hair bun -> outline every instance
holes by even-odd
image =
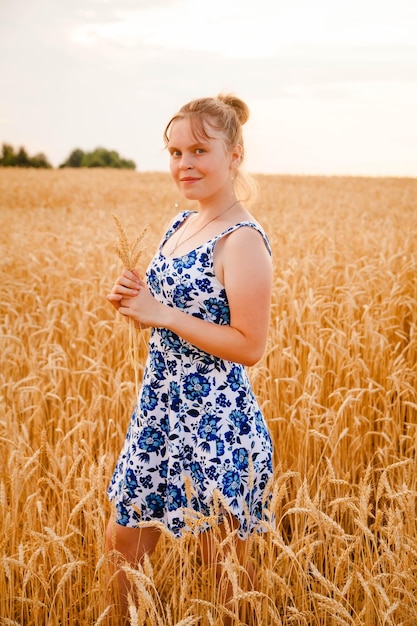
[[[225,104],[233,108],[239,120],[242,125],[246,123],[250,115],[250,111],[248,105],[239,98],[231,94],[219,94],[217,98]]]

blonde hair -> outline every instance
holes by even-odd
[[[210,128],[223,134],[227,150],[233,150],[238,144],[241,148],[241,158],[235,170],[233,185],[236,196],[242,201],[253,200],[257,193],[257,186],[254,180],[247,172],[243,172],[241,168],[245,154],[242,126],[246,123],[250,115],[249,108],[243,100],[231,94],[220,94],[215,98],[210,97],[195,99],[182,106],[178,112],[170,119],[163,133],[165,147],[168,147],[170,130],[174,122],[181,119],[189,119],[196,139],[207,140],[211,139]]]

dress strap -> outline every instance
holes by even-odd
[[[179,213],[175,216],[171,225],[163,237],[159,247],[161,249],[165,244],[170,237],[174,233],[190,214],[195,211],[186,210]]]
[[[213,248],[219,239],[242,227],[250,227],[254,229],[261,234],[269,254],[272,256],[272,251],[268,237],[263,229],[259,225],[254,222],[250,221],[240,222],[235,224],[224,231],[215,237],[213,239]]]

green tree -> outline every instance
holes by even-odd
[[[65,167],[108,168],[136,169],[136,165],[134,161],[121,158],[117,151],[113,150],[108,150],[102,147],[97,147],[96,149],[90,152],[85,152],[78,148],[72,151],[67,160],[62,163],[59,167],[61,168]]]
[[[75,148],[71,153],[66,161],[62,163],[59,167],[61,168],[68,167],[81,167],[82,165],[82,161],[85,155],[84,151],[78,148]]]
[[[120,161],[121,163],[121,167],[124,169],[136,169],[136,165],[134,161],[132,160],[122,159]]]
[[[82,167],[94,168],[99,167],[99,168],[112,167],[112,160],[110,156],[110,152],[105,150],[104,148],[97,148],[93,151],[85,154],[82,163]]]
[[[38,153],[29,159],[30,164],[29,167],[48,169],[52,169],[52,165],[49,162],[45,154],[41,153]]]
[[[0,165],[6,167],[15,166],[15,164],[16,156],[14,152],[14,148],[10,145],[5,143],[3,143],[2,148],[2,155],[0,159]]]
[[[2,155],[0,159],[0,166],[9,167],[23,167],[46,168],[50,168],[52,167],[44,153],[39,153],[32,157],[30,157],[24,147],[20,147],[18,152],[16,153],[11,145],[3,143],[2,148]]]
[[[20,147],[18,153],[16,154],[15,163],[17,167],[29,167],[30,165],[30,160],[25,148],[24,147]]]

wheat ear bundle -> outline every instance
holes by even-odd
[[[115,244],[117,253],[123,264],[128,270],[133,271],[138,263],[144,249],[142,243],[149,225],[144,227],[135,241],[130,245],[125,231],[119,219],[116,215],[112,214],[114,220],[119,234],[119,237]],[[139,386],[138,375],[138,370],[137,366],[139,358],[138,333],[140,333],[140,338],[143,338],[140,330],[137,332],[134,331],[134,322],[130,317],[129,321],[129,350],[132,366],[134,368],[135,378],[136,393],[138,393]]]
[[[127,269],[131,271],[135,268],[144,249],[141,245],[149,225],[145,225],[145,226],[133,244],[130,247],[126,233],[118,217],[114,214],[112,215],[119,233],[119,238],[116,242],[116,250],[119,257]]]

